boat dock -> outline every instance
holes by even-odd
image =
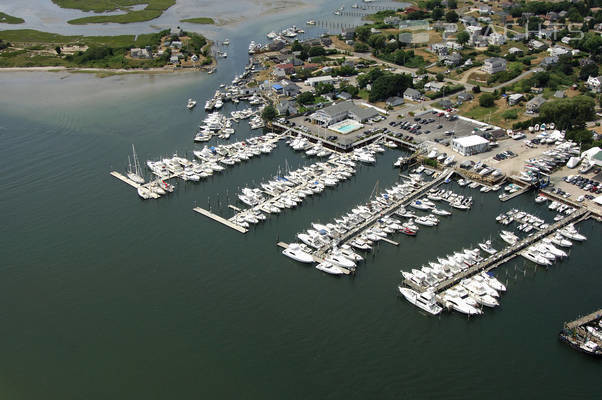
[[[438,185],[453,175],[454,171],[450,171],[446,169],[435,179],[429,182],[393,204],[386,209],[366,220],[361,224],[346,233],[338,239],[338,242],[346,244],[363,231],[367,229],[383,216],[393,212],[402,206],[406,205],[415,198],[423,194],[433,187]],[[321,255],[321,256],[331,250],[333,244],[327,244],[318,250],[317,254]],[[386,241],[391,244],[398,245],[398,243],[390,240]]]
[[[504,202],[510,200],[523,194],[529,191],[534,188],[534,185],[527,185],[525,186],[524,186],[519,190],[513,193],[507,194],[509,195],[504,195],[500,197],[500,201]]]
[[[514,245],[510,246],[487,258],[479,263],[436,285],[432,289],[437,293],[455,285],[463,279],[471,276],[483,271],[489,271],[517,256],[520,251],[572,222],[579,222],[589,217],[589,211],[583,208],[581,208],[570,215],[545,229],[537,232],[518,242]],[[429,289],[408,280],[402,282],[416,291],[423,292]]]
[[[158,194],[154,192],[147,188],[152,184],[154,184],[154,181],[149,182],[144,184],[139,184],[131,180],[125,176],[116,171],[111,171],[110,174],[111,175],[129,185],[137,189],[143,188],[147,189],[148,195],[152,198],[156,199],[160,197],[159,194]]]
[[[565,328],[570,329],[574,329],[578,327],[580,327],[589,323],[597,320],[602,319],[602,309],[600,309],[596,311],[571,322],[565,323]]]
[[[193,210],[213,220],[221,223],[228,227],[229,227],[239,232],[244,234],[249,230],[231,221],[209,211],[199,207],[195,207]]]

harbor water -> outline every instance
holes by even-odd
[[[400,245],[379,244],[352,277],[335,278],[282,256],[277,241],[290,242],[313,222],[328,222],[399,180],[399,171],[391,166],[403,152],[388,149],[373,166],[359,166],[355,177],[304,201],[300,207],[275,215],[243,235],[191,211],[196,205],[225,216],[233,215],[227,204],[242,205],[235,197],[241,187],[256,186],[281,171],[316,162],[280,143],[272,153],[244,162],[197,184],[178,181],[175,192],[158,200],[140,201],[134,189],[108,175],[111,170],[125,171],[132,143],[142,161],[175,154],[192,156],[194,132],[205,115],[201,106],[221,82],[229,82],[246,62],[248,38],[266,33],[256,25],[231,36],[232,50],[215,74],[126,75],[100,79],[90,74],[20,72],[0,74],[0,205],[4,216],[0,229],[0,355],[0,396],[7,399],[110,398],[147,399],[239,398],[254,399],[399,399],[563,398],[590,399],[599,397],[600,363],[570,349],[557,340],[563,322],[600,307],[602,272],[597,254],[601,227],[590,219],[577,227],[590,240],[572,247],[569,258],[546,269],[517,258],[493,271],[508,287],[498,307],[470,320],[453,312],[431,318],[399,296],[400,270],[408,270],[491,237],[497,249],[502,247],[495,215],[515,207],[551,221],[554,215],[543,205],[534,204],[532,192],[503,203],[496,196],[451,184],[444,186],[475,198],[471,211],[455,210],[435,228],[423,227],[416,237],[392,236]],[[230,142],[258,134],[242,121]],[[200,103],[191,113],[184,107],[189,97]]]

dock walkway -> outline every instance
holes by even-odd
[[[471,276],[481,271],[488,271],[504,263],[517,256],[520,251],[554,232],[558,229],[563,227],[574,221],[581,220],[588,217],[590,212],[583,208],[578,210],[569,216],[543,230],[538,231],[512,246],[507,247],[477,264],[438,284],[433,287],[434,291],[438,293],[456,284],[463,279]],[[404,284],[418,291],[423,292],[428,289],[408,280],[404,280]]]
[[[249,230],[235,223],[220,216],[209,211],[199,207],[195,207],[193,210],[207,217],[223,224],[239,232],[244,234]]]
[[[566,323],[565,326],[568,329],[574,329],[578,327],[582,326],[591,322],[602,318],[602,309],[599,309],[599,310],[573,321]]]
[[[393,212],[403,205],[407,205],[410,201],[426,192],[433,187],[439,184],[450,177],[453,173],[452,170],[450,175],[449,170],[444,170],[438,177],[396,202],[384,210],[368,219],[362,223],[346,233],[338,239],[338,243],[347,243],[351,240],[358,234],[368,228],[385,215],[387,215]],[[326,253],[331,249],[332,245],[331,242],[318,250],[318,254],[322,255]]]

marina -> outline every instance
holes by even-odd
[[[328,31],[337,45],[345,42],[335,34],[365,23],[360,16],[412,5],[377,0],[303,3],[209,2],[200,8],[197,1],[181,0],[156,20],[131,24],[68,25],[62,17],[81,18],[82,11],[63,9],[48,1],[30,0],[2,11],[28,18],[22,27],[72,35],[148,34],[179,24],[179,19],[201,13],[216,20],[216,25],[180,24],[183,29],[207,31],[217,63],[209,72],[189,71],[161,74],[120,74],[103,78],[64,71],[2,72],[0,103],[5,221],[2,227],[2,337],[6,396],[25,399],[54,398],[217,398],[279,399],[284,397],[344,399],[385,398],[597,398],[599,366],[590,354],[599,352],[601,271],[598,254],[600,208],[582,196],[591,193],[560,178],[570,175],[595,180],[595,170],[567,170],[565,156],[575,149],[571,141],[559,136],[539,145],[502,137],[489,152],[465,157],[438,140],[457,127],[456,138],[472,132],[477,123],[450,121],[431,112],[431,99],[409,100],[356,131],[342,134],[285,114],[286,101],[306,110],[328,108],[326,92],[304,106],[277,91],[283,78],[272,75],[273,67],[293,56],[262,50],[270,31],[292,42],[315,40]],[[349,53],[322,56],[326,61],[313,75],[323,76],[355,58],[378,62],[380,55],[356,54],[348,44]],[[388,124],[431,117],[438,121],[424,125],[421,137]],[[484,120],[494,123],[506,105],[503,92]],[[413,45],[402,49],[428,61],[428,50]],[[271,123],[261,115],[270,104],[280,112]],[[334,101],[340,84],[356,85],[354,75],[335,82]],[[42,19],[18,12],[25,7],[37,10]],[[514,151],[517,158],[493,159],[508,150]],[[249,61],[249,41],[259,45]],[[312,89],[302,81],[294,83],[304,92]],[[377,27],[388,39],[393,29]],[[566,90],[570,99],[584,89]],[[580,75],[575,61],[570,77]],[[447,68],[435,64],[428,73]],[[525,133],[534,142],[539,133]]]

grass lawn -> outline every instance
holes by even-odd
[[[215,24],[215,22],[212,18],[206,17],[196,17],[198,18],[193,18],[181,19],[180,22],[194,23],[197,24]]]
[[[25,22],[24,19],[12,16],[2,12],[0,12],[0,23],[15,24],[20,24]]]
[[[79,18],[67,21],[71,24],[106,23],[127,23],[148,21],[157,18],[166,10],[175,4],[176,0],[88,0],[84,1],[76,0],[52,0],[54,3],[63,8],[67,8],[78,9],[84,11],[92,11],[100,13],[119,10],[126,11],[126,14],[110,15],[102,15]],[[141,10],[131,10],[131,6],[147,4],[145,8]]]

